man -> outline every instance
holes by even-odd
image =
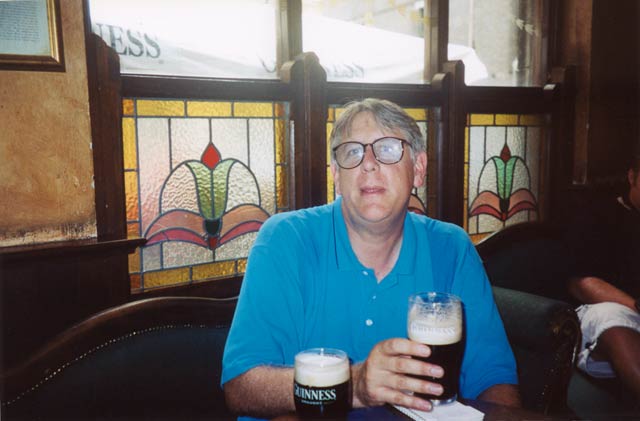
[[[624,195],[608,202],[591,223],[581,224],[579,238],[574,238],[574,248],[578,253],[578,275],[569,281],[569,293],[584,305],[577,308],[583,334],[581,350],[578,357],[578,367],[591,376],[604,378],[617,376],[636,398],[640,400],[640,308],[637,300],[640,296],[640,155],[636,155],[629,166],[627,173],[628,189]]]
[[[443,376],[443,368],[407,357],[430,355],[429,347],[406,339],[408,296],[416,292],[437,290],[456,294],[462,298],[466,314],[466,346],[460,379],[461,397],[484,399],[510,405],[519,405],[515,364],[482,264],[466,233],[457,226],[409,213],[407,208],[412,188],[421,186],[425,178],[427,162],[420,131],[414,120],[395,104],[384,100],[368,99],[348,105],[336,122],[331,137],[332,158],[331,168],[339,198],[332,204],[273,216],[263,226],[251,251],[238,305],[225,350],[222,381],[229,408],[240,414],[264,417],[294,411],[292,360],[297,352],[314,346],[344,349],[352,360],[353,406],[360,407],[391,403],[422,410],[430,410],[430,403],[407,392],[442,393],[440,384],[420,380],[410,375]]]

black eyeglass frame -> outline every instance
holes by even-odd
[[[392,165],[397,163],[401,161],[404,155],[404,146],[405,144],[412,148],[411,143],[406,140],[392,136],[385,136],[374,140],[373,142],[365,144],[357,141],[350,141],[344,142],[332,148],[333,153],[336,163],[340,168],[345,169],[351,169],[356,168],[361,165],[364,160],[366,153],[366,147],[371,146],[372,151],[373,155],[377,162],[386,165]],[[386,139],[394,139],[400,141],[401,145],[402,151],[398,160],[393,162],[384,162],[379,159],[376,153],[373,145],[379,141],[383,140]],[[337,157],[336,150],[346,144],[358,144],[362,147],[363,151],[362,156],[360,160],[356,165],[348,167],[341,165],[338,161]]]

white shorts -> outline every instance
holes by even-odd
[[[577,360],[577,367],[593,377],[604,378],[608,378],[615,377],[615,373],[609,362],[593,360],[590,355],[596,347],[599,336],[606,330],[613,327],[625,327],[630,328],[640,333],[640,314],[618,303],[606,302],[602,303],[581,306],[576,309],[577,314],[581,324],[582,340],[580,351]]]

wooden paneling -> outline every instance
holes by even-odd
[[[2,317],[2,367],[2,371],[23,359],[57,333],[93,313],[127,301],[129,296],[127,254],[143,243],[144,239],[103,242],[93,240],[58,243],[18,248],[5,248],[0,252],[0,298]]]
[[[597,188],[608,184],[612,187],[622,175],[625,157],[640,146],[640,38],[639,34],[640,4],[637,0],[621,0],[614,3],[604,0],[567,0],[559,3],[557,21],[556,39],[553,45],[553,66],[565,67],[571,65],[576,66],[576,99],[574,116],[573,177],[574,184]]]
[[[121,88],[118,55],[98,36],[89,32],[87,27],[87,55],[88,83],[94,169],[97,234],[99,240],[110,240],[126,238],[126,212],[125,208],[122,133],[122,110],[120,92]]]
[[[283,80],[291,85],[292,91],[292,116],[294,123],[294,163],[293,167],[294,177],[294,207],[298,209],[325,204],[327,195],[326,166],[326,125],[327,115],[326,92],[326,73],[319,63],[317,56],[312,53],[304,53],[291,62],[285,64],[281,72]]]

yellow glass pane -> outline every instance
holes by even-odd
[[[175,100],[164,101],[154,100],[137,100],[137,116],[184,116],[184,102]]]
[[[424,109],[410,108],[406,108],[405,111],[413,118],[418,121],[426,121],[427,119],[427,111]]]
[[[237,272],[240,273],[246,273],[247,259],[239,259],[237,262]]]
[[[473,243],[476,244],[489,235],[493,233],[491,232],[487,233],[474,234],[470,235],[470,237]]]
[[[140,290],[141,288],[141,278],[139,274],[130,274],[130,287],[132,291]]]
[[[498,125],[505,125],[514,126],[518,125],[518,115],[516,114],[497,114],[495,117],[495,124]]]
[[[251,103],[235,102],[234,105],[234,116],[239,117],[273,117],[273,103]]]
[[[194,117],[227,117],[231,116],[231,102],[221,102],[199,101],[187,101],[187,115]]]
[[[284,163],[286,159],[285,152],[286,126],[285,120],[275,120],[275,163]]]
[[[539,114],[535,114],[533,115],[521,115],[520,118],[520,125],[525,126],[545,126],[544,115]]]
[[[281,103],[276,103],[274,104],[275,116],[278,117],[286,117],[286,111],[285,106]]]
[[[131,223],[127,223],[127,238],[134,238],[141,237],[140,228],[140,224],[136,222],[129,222]]]
[[[464,166],[464,170],[463,191],[463,196],[465,200],[468,198],[468,194],[469,176],[468,178],[469,170],[469,164],[465,162]]]
[[[469,152],[470,148],[469,139],[469,127],[465,127],[465,151],[464,162],[469,162]],[[465,174],[468,174],[466,171]]]
[[[133,254],[129,254],[128,259],[128,265],[129,273],[139,273],[141,268],[140,261],[140,249],[136,249],[136,250]]]
[[[329,167],[327,170],[327,203],[330,203],[334,201],[334,188],[335,188],[333,176],[331,171]]]
[[[467,194],[465,192],[465,197],[463,200],[463,226],[464,230],[468,232],[469,228],[468,210],[468,206],[469,206]]]
[[[330,140],[331,134],[333,127],[333,123],[328,123],[326,126],[327,132],[326,136],[327,142],[327,149],[326,147],[327,153],[326,160],[327,164],[330,164],[331,160],[331,151]]]
[[[342,113],[344,112],[344,108],[335,108],[334,113],[334,121],[339,118]]]
[[[125,196],[126,214],[127,220],[137,220],[139,217],[138,194],[137,173],[128,171],[124,173],[125,187]]]
[[[192,278],[194,281],[205,280],[213,278],[226,277],[230,276],[235,275],[235,261],[223,261],[225,262],[220,262],[198,265],[192,267]]]
[[[288,207],[288,195],[287,178],[288,180],[286,169],[287,167],[278,165],[276,168],[276,188],[277,204],[278,208],[284,208]]]
[[[470,125],[475,125],[484,126],[493,125],[494,123],[494,115],[492,114],[471,114],[470,117]]]
[[[123,102],[123,115],[128,116],[132,116],[134,113],[134,101],[131,99],[124,99]]]
[[[177,269],[173,269],[154,272],[147,272],[144,276],[144,280],[145,288],[150,288],[188,282],[189,280],[189,268],[179,268]]]
[[[124,169],[137,169],[136,141],[135,119],[131,118],[122,118],[123,140],[123,151]]]
[[[328,107],[327,120],[328,122],[332,122],[335,121],[335,114],[334,109],[330,107],[329,109]]]

